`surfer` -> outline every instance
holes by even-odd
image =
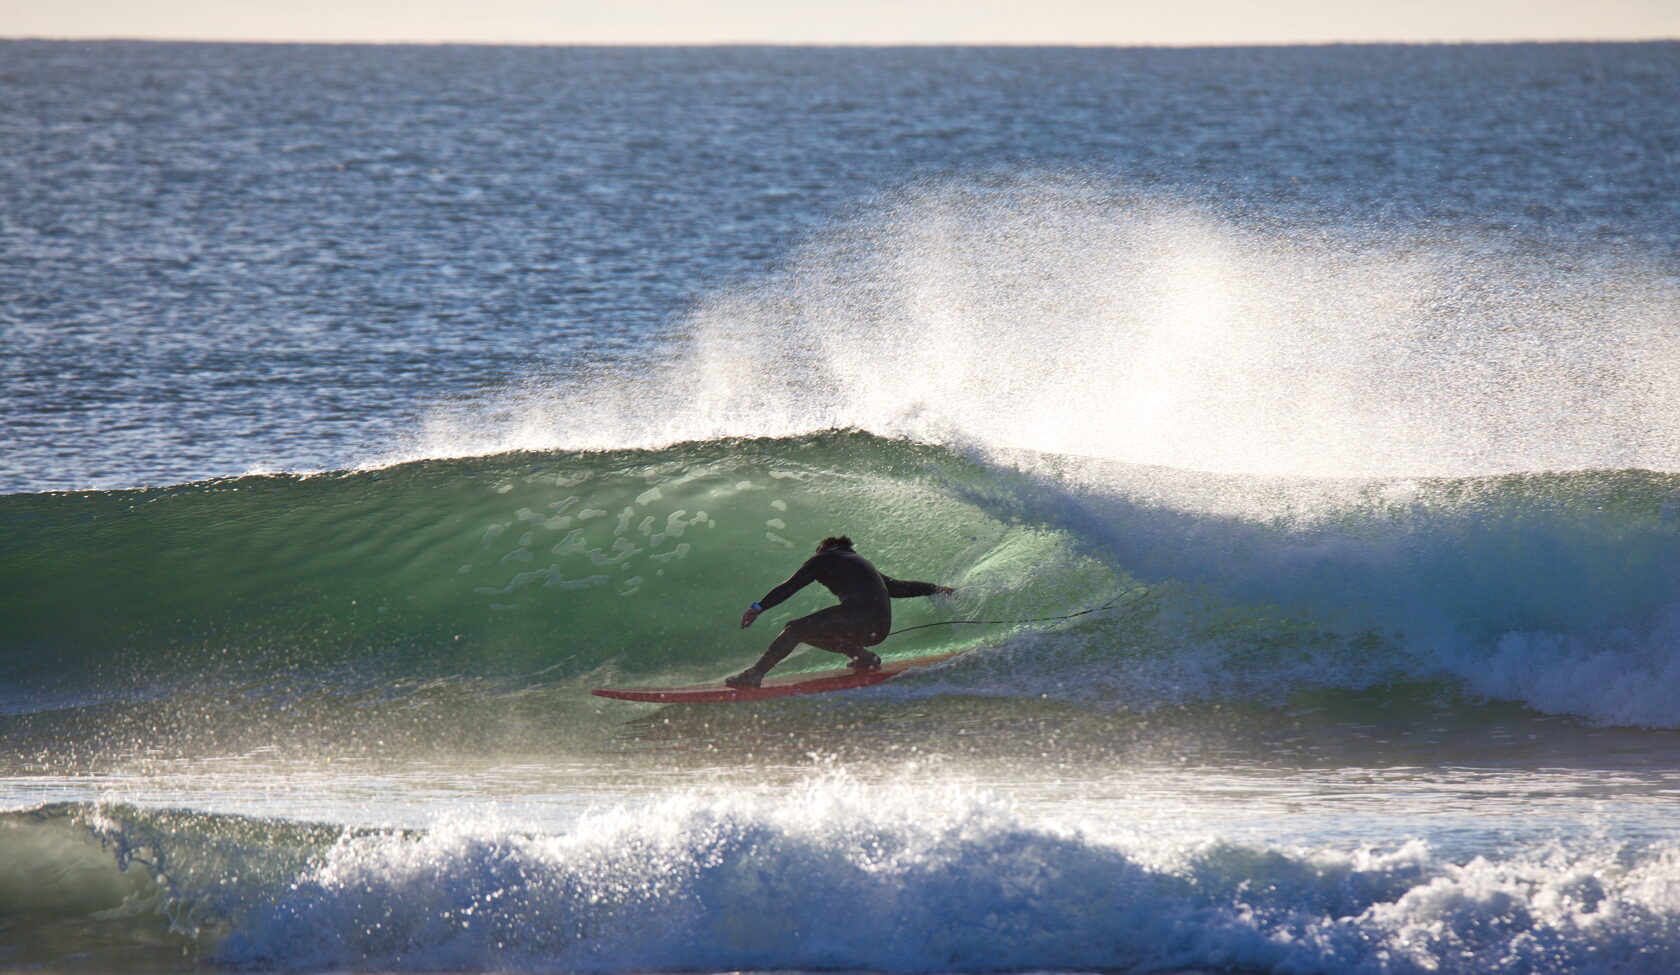
[[[848,536],[825,537],[812,556],[789,578],[752,605],[742,616],[741,628],[749,628],[761,613],[779,604],[813,581],[820,583],[840,599],[840,603],[789,622],[754,666],[724,681],[731,688],[757,688],[765,675],[801,643],[848,656],[851,669],[870,670],[880,667],[880,657],[866,648],[881,643],[891,628],[890,599],[954,592],[951,587],[916,581],[900,581],[885,576],[855,550]]]

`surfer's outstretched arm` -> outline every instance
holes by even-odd
[[[816,559],[810,559],[788,579],[768,592],[758,603],[764,608],[768,609],[778,605],[815,580],[816,576],[811,563]]]
[[[951,587],[918,581],[902,581],[883,576],[889,596],[893,598],[905,598],[950,593],[954,591]]]
[[[746,629],[763,612],[781,603],[807,585],[816,580],[816,576],[812,568],[814,558],[808,560],[788,579],[774,588],[746,611],[742,617],[741,628]]]

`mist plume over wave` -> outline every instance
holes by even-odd
[[[1391,226],[1379,235],[1262,220],[1079,177],[1047,176],[937,182],[888,197],[803,249],[784,269],[706,300],[679,325],[680,339],[658,368],[554,380],[536,376],[488,401],[436,409],[425,432],[395,456],[449,456],[525,449],[651,446],[729,436],[781,436],[843,426],[925,440],[1086,456],[1194,470],[1293,476],[1462,475],[1598,468],[1680,470],[1680,449],[1664,432],[1680,421],[1680,395],[1669,378],[1680,369],[1680,344],[1668,318],[1678,298],[1671,279],[1635,254],[1519,248],[1457,232]]]

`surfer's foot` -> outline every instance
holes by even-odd
[[[864,671],[879,669],[882,662],[878,655],[869,651],[862,651],[851,659],[848,667],[855,670]]]
[[[726,678],[724,682],[727,686],[738,689],[747,688],[760,688],[764,674],[756,668],[749,668],[739,674]]]

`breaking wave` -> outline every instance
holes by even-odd
[[[424,830],[341,828],[114,805],[63,804],[0,816],[0,846],[10,867],[0,885],[0,913],[24,923],[0,931],[12,963],[49,962],[58,950],[120,940],[161,957],[187,955],[240,969],[454,971],[862,970],[901,973],[1091,970],[1111,971],[1636,973],[1673,971],[1680,924],[1680,851],[1668,845],[1532,850],[1457,862],[1420,841],[1347,851],[1255,845],[1185,835],[1148,837],[1086,825],[1027,822],[1002,799],[961,787],[860,789],[856,783],[824,779],[779,796],[687,794],[639,808],[597,811],[566,831],[535,831],[491,824],[441,823]],[[34,895],[48,870],[64,876],[66,849],[76,849],[75,884],[57,883],[48,899]]]
[[[330,693],[472,676],[504,690],[611,679],[704,679],[756,654],[762,633],[736,629],[737,608],[782,579],[822,535],[847,531],[888,572],[956,585],[954,599],[900,601],[898,627],[952,619],[1024,619],[1079,611],[1141,584],[1150,596],[1121,609],[1053,624],[926,627],[888,641],[890,655],[979,648],[938,675],[941,692],[1061,699],[1088,706],[1141,709],[1219,699],[1273,705],[1302,692],[1424,682],[1606,723],[1680,727],[1680,706],[1664,690],[1680,679],[1680,477],[1631,470],[1451,479],[1289,479],[1202,475],[1074,457],[1018,454],[1011,459],[844,431],[793,438],[699,442],[646,451],[520,453],[319,476],[257,476],[156,489],[11,496],[0,501],[8,557],[0,568],[0,643],[10,711],[170,693],[181,686],[295,679]],[[796,615],[822,604],[823,594],[808,591],[776,614]]]

